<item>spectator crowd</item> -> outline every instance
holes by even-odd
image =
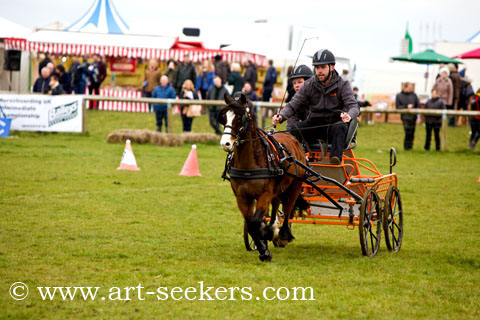
[[[224,62],[219,54],[212,61],[208,60],[195,64],[187,53],[180,64],[173,60],[167,61],[163,70],[159,66],[159,62],[154,59],[149,60],[145,72],[145,77],[141,87],[144,96],[154,98],[223,100],[225,95],[232,95],[237,92],[242,92],[252,101],[271,101],[275,85],[278,79],[277,71],[270,60],[264,77],[262,89],[258,88],[258,70],[253,61],[247,61],[243,66],[244,73],[240,64]],[[107,74],[106,65],[101,56],[97,54],[93,55],[93,62],[81,57],[74,57],[68,70],[61,64],[56,65],[51,56],[47,53],[45,58],[39,63],[38,76],[32,88],[32,92],[55,95],[64,94],[85,94],[86,90],[91,94],[99,95],[99,89]],[[449,64],[441,67],[431,94],[431,98],[425,104],[426,109],[472,110],[480,112],[480,89],[475,93],[465,69],[459,72],[457,65]],[[412,83],[404,83],[402,90],[396,97],[396,108],[403,109],[419,108],[420,104]],[[441,118],[437,116],[427,116],[425,120],[426,131],[425,150],[429,150],[433,132],[436,150],[440,150],[440,138]],[[409,150],[413,148],[417,115],[402,114],[401,118],[405,130],[404,149]],[[157,130],[162,131],[163,126],[168,133],[167,105],[151,104],[148,109],[155,113]],[[470,117],[468,121],[471,127],[470,148],[474,149],[480,137],[480,117]],[[217,119],[219,107],[207,106],[210,124],[216,134],[222,134]],[[182,106],[180,110],[184,132],[191,131],[193,118],[188,111],[189,106]],[[287,72],[288,79],[286,102],[289,102],[295,93],[293,82],[290,78],[294,68],[290,66]],[[448,126],[463,125],[467,123],[466,117],[448,117]],[[368,101],[359,101],[358,96],[358,89],[354,88],[355,97],[361,107],[370,105]],[[344,70],[341,77],[348,80],[348,71]],[[94,101],[90,108],[98,109]],[[260,98],[256,93],[261,93]]]

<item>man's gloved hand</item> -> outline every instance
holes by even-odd
[[[274,114],[272,118],[272,124],[275,125],[279,124],[283,119],[281,115],[277,114]]]
[[[351,116],[348,113],[342,112],[340,115],[343,122],[347,123],[351,120]]]

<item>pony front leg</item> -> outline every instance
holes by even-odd
[[[255,207],[255,200],[245,197],[237,197],[237,205],[243,216],[247,225],[248,231],[257,248],[261,256],[265,255],[265,252],[268,252],[268,256],[270,254],[267,249],[266,244],[260,240],[260,228],[261,222],[255,219],[256,214]],[[263,261],[266,259],[259,258]]]
[[[261,195],[257,201],[257,205],[255,213],[251,222],[251,229],[249,228],[249,232],[255,242],[255,238],[251,231],[256,234],[257,241],[263,245],[259,246],[256,242],[259,253],[259,257],[261,261],[271,261],[272,257],[271,253],[268,249],[268,244],[267,240],[272,240],[265,238],[266,235],[262,226],[265,216],[268,211],[272,198],[271,194],[267,192]]]

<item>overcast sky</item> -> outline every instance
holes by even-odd
[[[136,29],[148,28],[148,25],[142,26],[136,25],[151,21],[165,19],[177,19],[186,23],[191,19],[217,22],[221,28],[261,19],[266,19],[272,23],[295,24],[323,29],[333,37],[358,61],[378,61],[387,62],[390,56],[398,55],[400,40],[404,35],[407,22],[409,23],[409,30],[414,42],[414,51],[426,48],[421,43],[430,42],[434,40],[465,41],[480,29],[480,1],[468,0],[459,1],[445,0],[430,1],[424,0],[381,1],[373,0],[355,1],[347,0],[340,1],[330,0],[271,1],[253,0],[234,1],[216,0],[172,0],[168,1],[156,0],[113,0],[118,11],[130,26]],[[40,1],[26,0],[0,0],[0,16],[30,28],[43,26],[58,21],[68,25],[79,19],[90,7],[95,0],[74,1],[70,0],[44,0]],[[245,33],[245,37],[253,36]]]

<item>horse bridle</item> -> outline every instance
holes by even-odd
[[[249,113],[249,109],[248,107],[246,112],[242,117],[241,127],[239,128],[237,133],[233,133],[234,128],[230,125],[224,125],[224,129],[230,128],[232,132],[225,132],[224,130],[223,134],[230,135],[236,138],[236,139],[233,145],[233,150],[239,144],[244,142],[247,140],[242,140],[241,137],[244,133],[245,130],[245,132],[249,130],[251,117]]]

